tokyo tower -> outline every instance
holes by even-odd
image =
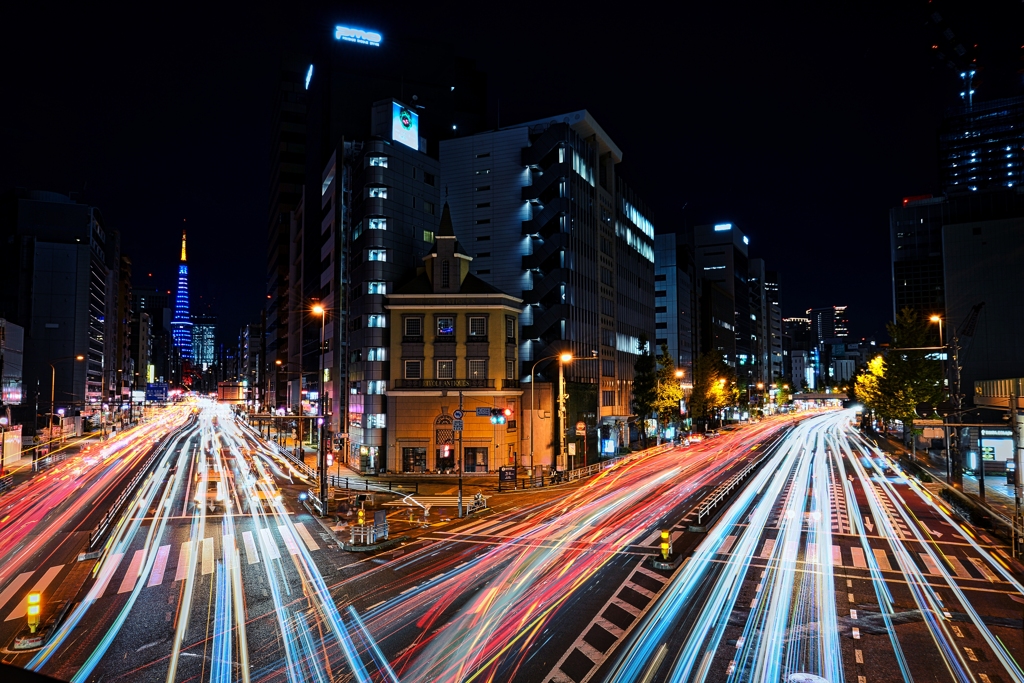
[[[192,323],[190,315],[188,288],[188,267],[186,261],[186,232],[182,230],[181,257],[178,269],[178,287],[175,302],[174,316],[171,323],[171,328],[174,346],[179,349],[181,358],[191,360],[193,356],[192,333]]]

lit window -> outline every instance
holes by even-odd
[[[434,234],[432,231],[428,231],[424,230],[423,233],[423,241],[430,243],[434,243]]]
[[[481,337],[486,336],[486,318],[482,317],[469,317],[469,336],[479,336]]]
[[[437,320],[437,336],[454,336],[454,318],[450,317],[439,317]]]
[[[386,295],[386,283],[378,281],[371,281],[367,283],[367,293],[370,294]]]
[[[510,316],[506,316],[505,325],[506,339],[511,342],[515,340],[515,331],[516,333],[515,325],[516,321],[514,317]]]
[[[370,314],[368,318],[367,326],[371,328],[382,328],[386,327],[386,322],[384,314]]]
[[[416,317],[405,318],[405,336],[412,337],[418,337],[422,336],[422,318]]]
[[[468,365],[469,379],[474,380],[482,380],[487,378],[487,360],[474,359],[476,360],[469,360]]]
[[[369,159],[369,165],[372,167],[381,167],[385,168],[388,167],[388,157],[384,156],[370,156]]]
[[[442,380],[449,380],[454,378],[454,361],[450,360],[439,360],[437,363],[437,379]]]
[[[387,187],[369,187],[368,189],[369,197],[372,198],[387,198]]]
[[[371,380],[367,382],[367,394],[373,395],[377,395],[386,393],[386,380]]]
[[[515,368],[516,364],[514,360],[506,360],[506,379],[511,380],[515,379]]]
[[[422,378],[422,361],[418,360],[409,360],[405,362],[405,379],[418,380]]]
[[[368,261],[387,261],[387,251],[384,249],[369,249]]]
[[[386,428],[386,414],[382,413],[375,414],[366,414],[366,427],[369,429],[382,429]]]
[[[377,217],[379,218],[368,218],[368,229],[373,230],[387,230],[387,218]]]
[[[386,361],[387,350],[386,347],[372,347],[367,350],[367,361]]]

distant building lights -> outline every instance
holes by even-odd
[[[307,73],[305,77],[305,89],[308,91],[311,80],[313,73],[313,64],[310,64],[308,68]]]
[[[335,39],[360,44],[374,46],[379,46],[382,41],[382,35],[376,32],[338,25],[335,28]]]
[[[714,227],[714,231],[718,232],[732,230],[732,223],[725,223],[723,224],[716,224]]]

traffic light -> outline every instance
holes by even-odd
[[[498,408],[492,408],[490,411],[490,422],[495,425],[506,424],[506,412],[510,414],[512,410],[508,409],[503,410]]]
[[[328,451],[326,454],[327,466],[329,467],[333,466],[334,462],[334,456],[332,452]]]
[[[660,534],[661,538],[660,547],[663,559],[667,561],[671,553],[671,543],[670,530],[666,529],[662,529]]]
[[[27,621],[31,633],[35,633],[40,623],[41,601],[41,592],[30,592],[27,598]]]
[[[365,525],[365,511],[361,507],[357,512],[357,525]]]
[[[506,407],[503,412],[504,418],[505,416],[506,421],[511,419],[513,415],[513,411],[512,407]]]

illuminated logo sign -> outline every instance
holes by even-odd
[[[418,118],[418,114],[414,111],[402,105],[397,102],[393,102],[392,129],[392,137],[393,141],[400,143],[415,150],[419,150]]]
[[[311,80],[313,73],[313,66],[311,63],[305,77],[305,89],[308,91]]]
[[[366,45],[379,46],[382,40],[382,36],[380,33],[338,25],[335,29],[335,39],[350,42]]]
[[[726,231],[731,230],[732,226],[731,223],[727,223],[723,224],[718,224],[714,226],[714,231]]]

